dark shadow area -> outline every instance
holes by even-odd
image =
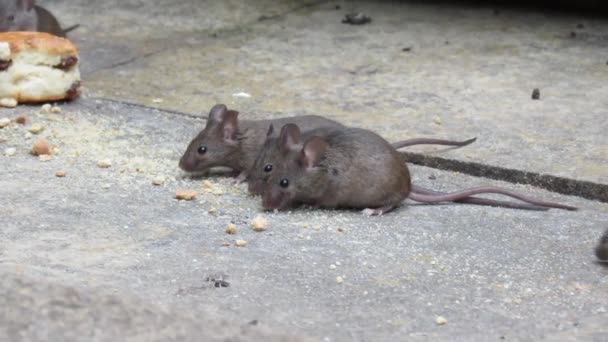
[[[554,1],[544,0],[533,0],[529,1],[517,0],[474,1],[456,0],[437,0],[433,1],[413,0],[408,1],[399,1],[404,3],[425,4],[440,4],[460,6],[466,6],[493,9],[495,15],[500,15],[500,10],[527,10],[551,13],[560,14],[583,14],[593,16],[599,16],[606,17],[608,14],[608,2],[595,0],[584,0],[578,1],[558,0]]]

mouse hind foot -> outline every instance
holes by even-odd
[[[362,214],[366,216],[380,216],[391,211],[395,209],[396,205],[387,205],[382,207],[376,208],[367,208],[361,211]]]

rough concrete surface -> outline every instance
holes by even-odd
[[[378,131],[392,141],[405,136],[478,137],[476,144],[460,149],[416,147],[424,153],[607,184],[608,154],[605,113],[608,107],[606,21],[580,16],[509,9],[473,8],[458,4],[431,5],[387,2],[211,1],[43,1],[65,24],[84,23],[71,37],[81,46],[84,97],[61,106],[61,114],[41,113],[37,105],[0,110],[0,119],[26,115],[27,125],[12,124],[0,130],[0,340],[207,340],[268,341],[529,340],[602,341],[608,333],[608,269],[594,262],[593,247],[608,222],[608,204],[552,193],[541,189],[412,165],[414,183],[442,191],[481,185],[499,185],[545,199],[579,206],[582,210],[537,212],[457,204],[431,205],[408,204],[383,217],[364,217],[358,211],[297,209],[275,213],[262,212],[259,199],[246,194],[246,185],[235,185],[221,170],[206,177],[189,177],[176,168],[180,153],[205,121],[167,109],[198,115],[219,101],[242,111],[243,116],[258,118],[317,113]],[[45,136],[57,150],[50,161],[41,161],[29,153],[34,140]],[[350,26],[339,23],[343,15],[355,9],[373,17],[371,25]],[[183,188],[199,191],[195,201],[176,201],[175,190]],[[268,220],[267,231],[253,232],[249,223],[260,214]],[[34,122],[45,128],[37,135],[27,131]],[[541,100],[530,100],[532,87],[541,89]],[[236,224],[237,235],[225,233],[228,223]],[[108,159],[110,168],[98,168],[97,161]],[[248,98],[232,96],[240,91],[253,95]],[[245,247],[234,246],[237,239],[248,241]],[[165,179],[161,186],[151,184],[158,177]],[[65,170],[66,177],[56,177],[57,170]],[[14,147],[14,156],[3,154]]]

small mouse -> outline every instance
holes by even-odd
[[[608,264],[608,230],[606,230],[600,240],[596,248],[595,249],[595,253],[598,259],[602,262],[607,262]]]
[[[278,137],[273,135],[274,127],[271,123],[266,134],[266,140],[258,153],[254,163],[248,172],[247,182],[249,192],[254,195],[260,195],[264,184],[272,172],[273,168],[273,160],[280,159],[281,152],[276,143]],[[475,142],[476,138],[463,141],[453,141],[440,139],[426,138],[414,138],[392,143],[391,146],[396,149],[421,144],[430,144],[454,146],[462,147]],[[346,128],[346,126],[338,126],[332,125],[308,130],[303,132],[302,140],[306,140],[306,137],[319,136],[324,136],[337,129]]]
[[[310,115],[269,120],[238,120],[239,111],[230,110],[223,104],[217,104],[210,110],[206,126],[190,143],[180,159],[179,167],[186,172],[198,172],[205,171],[210,168],[219,166],[228,167],[239,173],[237,181],[244,181],[262,148],[266,139],[274,136],[274,125],[280,127],[288,123],[295,123],[304,131],[315,129],[321,129],[325,130],[346,127],[335,121],[314,115]],[[395,148],[421,144],[434,144],[452,146],[463,146],[473,143],[477,138],[470,139],[463,141],[455,141],[426,138],[415,138],[394,143]]]
[[[34,31],[50,33],[61,37],[65,37],[66,33],[78,27],[80,25],[74,25],[66,29],[62,29],[58,21],[49,11],[42,7],[35,4],[35,0],[0,0],[0,32],[15,31]]]
[[[332,130],[329,134],[322,136],[312,136],[301,142],[301,132],[296,124],[286,124],[282,129],[276,142],[282,158],[276,162],[262,192],[262,204],[265,210],[283,209],[297,203],[311,204],[315,207],[363,209],[365,215],[381,215],[392,210],[407,198],[420,202],[433,203],[461,200],[480,193],[496,193],[516,198],[536,206],[574,210],[575,207],[537,200],[498,187],[480,187],[444,194],[421,193],[413,192],[409,171],[401,154],[383,138],[372,131],[356,128],[343,128]]]
[[[275,161],[279,161],[283,159],[283,152],[281,147],[278,143],[279,137],[272,137],[273,129],[272,124],[267,133],[267,138],[253,166],[250,170],[247,179],[249,192],[254,195],[261,195],[268,180],[273,171],[273,165]],[[464,203],[493,206],[497,206],[517,209],[536,210],[547,210],[549,208],[527,204],[472,197],[468,197],[455,201]],[[333,130],[341,128],[339,127],[322,128],[310,130],[302,133],[298,140],[303,142],[314,136],[324,136],[328,134]],[[412,192],[416,192],[421,194],[444,195],[445,193],[439,192],[413,185]],[[396,148],[399,148],[399,142],[391,145]],[[418,139],[409,139],[408,142],[416,142]],[[299,135],[299,130],[292,132]],[[444,143],[450,141],[440,141]],[[464,141],[463,144],[469,141]]]
[[[236,178],[241,181],[245,179],[248,171],[253,164],[258,153],[266,138],[265,132],[271,124],[283,125],[289,123],[297,123],[305,130],[320,127],[342,127],[340,123],[318,116],[304,116],[289,118],[283,118],[271,120],[238,120],[239,111],[230,110],[223,104],[217,104],[211,108],[205,127],[189,144],[186,150],[180,159],[179,167],[186,172],[198,172],[205,171],[210,168],[219,166],[228,167],[241,174]]]

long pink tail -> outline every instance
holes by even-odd
[[[549,209],[548,207],[540,206],[524,203],[520,203],[508,201],[503,201],[484,198],[472,197],[467,197],[454,202],[462,203],[482,205],[500,207],[527,210],[546,211]],[[414,185],[412,185],[412,192],[419,194],[428,195],[445,195],[446,193],[433,190]]]
[[[411,192],[408,198],[409,198],[415,201],[429,203],[446,202],[452,202],[465,199],[476,194],[491,193],[506,195],[534,205],[539,206],[569,210],[577,210],[576,207],[550,202],[543,201],[531,198],[505,189],[494,187],[478,187],[449,193],[441,194],[424,194],[415,192]]]

